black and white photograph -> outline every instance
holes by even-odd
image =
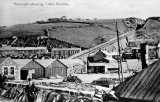
[[[0,102],[160,102],[160,0],[0,0]]]

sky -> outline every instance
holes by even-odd
[[[9,26],[17,24],[21,24],[32,23],[39,20],[46,20],[49,18],[54,18],[58,17],[65,16],[68,18],[75,18],[92,19],[96,18],[101,19],[111,19],[118,18],[137,17],[143,19],[145,19],[152,16],[160,16],[160,0],[0,0],[0,26]]]

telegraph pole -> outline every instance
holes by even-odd
[[[119,57],[118,62],[118,66],[119,72],[118,70],[119,78],[121,79],[119,79],[122,83],[124,80],[123,76],[122,63],[122,59],[120,45],[119,38],[119,34],[117,22],[116,23],[116,27],[117,37],[118,47]]]

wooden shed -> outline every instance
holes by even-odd
[[[26,80],[28,78],[26,77],[31,77],[33,79],[44,78],[45,76],[45,68],[39,63],[33,59],[34,60],[32,60],[24,66],[21,68],[21,78],[22,80]]]
[[[149,66],[141,71],[124,82],[119,85],[115,88],[114,89],[117,97],[119,97],[120,101],[121,102],[160,102],[160,60],[157,61],[153,63]]]
[[[32,59],[12,59],[17,65],[18,63],[17,70],[17,74],[16,75],[20,81],[21,77],[22,79],[24,78],[20,76],[23,76],[21,75],[25,73],[21,73],[21,68],[22,68],[29,63]]]
[[[43,60],[36,60],[38,63],[42,65],[45,69],[45,77],[47,78],[52,77],[59,78],[63,78],[67,76],[67,69],[69,68],[57,59],[45,59]]]

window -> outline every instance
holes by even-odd
[[[61,55],[63,55],[63,52],[65,51],[61,51]]]
[[[58,51],[55,51],[55,54],[58,54]]]
[[[4,75],[8,75],[8,67],[4,67]]]
[[[66,51],[65,54],[68,54],[68,51]]]
[[[10,67],[10,74],[13,75],[14,75],[14,67]]]

